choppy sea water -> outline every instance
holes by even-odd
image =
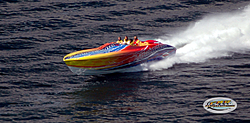
[[[250,88],[250,20],[250,10],[249,5],[250,1],[246,0],[229,1],[213,0],[202,1],[198,0],[172,0],[164,1],[150,0],[146,1],[140,0],[117,0],[93,1],[87,0],[83,1],[77,0],[1,0],[0,5],[0,103],[0,122],[7,122],[246,122],[250,120],[249,94]],[[142,65],[142,70],[135,72],[121,73],[93,76],[79,76],[72,73],[62,61],[63,56],[74,51],[97,47],[107,42],[116,41],[118,36],[124,37],[125,35],[132,37],[136,34],[141,40],[154,39],[177,47],[176,55],[166,60],[149,65]],[[227,114],[212,114],[203,108],[204,101],[213,97],[229,97],[237,102],[237,109]]]

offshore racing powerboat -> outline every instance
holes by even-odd
[[[176,48],[172,46],[165,44],[159,42],[154,40],[149,40],[145,41],[141,41],[140,46],[125,45],[117,43],[111,42],[112,43],[107,43],[97,48],[90,49],[78,51],[69,54],[64,57],[63,60],[72,72],[73,72],[79,75],[91,75],[104,74],[116,72],[120,72],[133,67],[140,65],[140,64],[154,61],[158,61],[166,58],[171,55],[175,54],[176,50]]]

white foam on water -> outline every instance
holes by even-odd
[[[175,64],[182,63],[201,63],[213,58],[219,58],[232,55],[232,53],[237,52],[241,53],[250,50],[250,7],[248,6],[239,12],[219,14],[215,15],[209,15],[198,21],[184,31],[179,32],[179,33],[174,35],[170,38],[167,36],[163,36],[156,40],[176,47],[177,49],[175,56],[150,65],[144,65],[144,70],[156,70],[167,69]]]

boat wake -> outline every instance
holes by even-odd
[[[167,69],[175,64],[182,63],[201,63],[213,58],[218,58],[222,57],[229,56],[236,52],[240,53],[250,51],[250,10],[250,6],[249,6],[237,12],[231,13],[226,13],[215,15],[211,15],[207,16],[200,20],[196,22],[186,30],[174,35],[170,37],[163,36],[155,40],[157,40],[163,43],[169,44],[177,48],[176,54],[175,56],[161,61],[153,64],[143,66],[143,70],[156,70]]]

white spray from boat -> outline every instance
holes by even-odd
[[[191,26],[185,31],[177,34],[168,39],[170,37],[165,37],[163,36],[157,40],[164,43],[169,44],[176,47],[177,51],[175,56],[150,65],[142,65],[144,70],[156,70],[167,69],[175,64],[182,63],[198,63],[207,61],[208,59],[224,57],[225,56],[230,56],[232,52],[240,52],[249,51],[250,49],[250,7],[246,7],[243,11],[239,12],[231,13],[227,13],[215,15],[210,15],[195,23]]]

